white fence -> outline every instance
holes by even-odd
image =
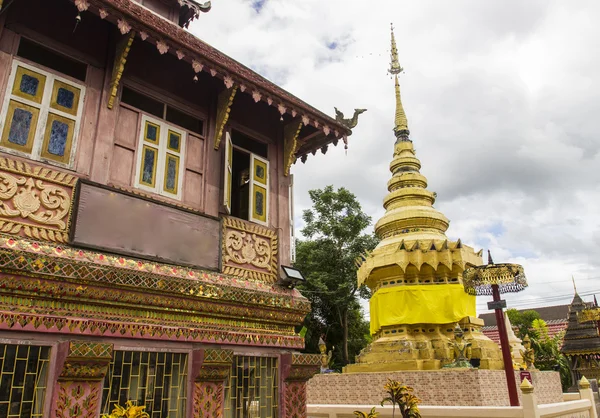
[[[571,400],[559,403],[538,405],[533,388],[528,384],[521,385],[522,395],[522,405],[518,407],[484,407],[473,406],[469,407],[453,406],[430,406],[422,405],[419,409],[423,418],[481,418],[485,417],[494,418],[596,418],[597,415],[592,391],[587,380],[584,377],[580,383],[580,390],[578,394],[569,394],[564,397]],[[309,405],[307,406],[308,418],[355,418],[354,411],[369,412],[373,405]],[[392,418],[392,406],[376,407],[376,411],[379,412],[379,418]],[[396,417],[401,417],[397,410]]]

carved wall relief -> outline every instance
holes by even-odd
[[[52,241],[67,242],[69,229],[73,190],[78,177],[37,166],[32,166],[23,162],[0,157],[0,231],[6,233],[25,236]]]
[[[223,273],[230,274],[271,283],[276,282],[278,263],[277,257],[278,245],[278,239],[276,231],[259,225],[228,217],[223,219],[223,242],[222,246],[223,268]]]

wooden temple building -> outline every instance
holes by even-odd
[[[576,291],[574,297],[569,307],[568,323],[564,337],[561,352],[567,357],[572,378],[572,382],[577,382],[584,376],[589,379],[595,379],[600,380],[600,345],[599,324],[598,320],[600,317],[598,307],[593,303],[584,302]]]
[[[151,418],[276,418],[305,417],[305,383],[319,368],[320,356],[298,354],[305,342],[295,331],[311,307],[296,289],[282,284],[280,266],[290,266],[293,257],[290,165],[351,135],[347,122],[327,116],[189,33],[185,28],[211,6],[190,0],[0,0],[0,300],[0,418],[97,417],[129,402],[144,407]]]

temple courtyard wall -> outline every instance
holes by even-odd
[[[322,374],[314,376],[307,384],[307,405],[379,405],[385,394],[383,387],[388,379],[395,380],[414,388],[416,396],[421,399],[423,405],[434,406],[510,406],[505,375],[503,370],[462,369],[458,370],[380,372],[376,373]],[[551,371],[531,371],[532,383],[534,387],[538,404],[550,404],[564,401],[559,373]],[[519,383],[519,372],[515,372],[515,377]],[[518,390],[520,399],[522,394]]]

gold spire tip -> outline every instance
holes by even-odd
[[[409,140],[408,137],[409,134],[407,118],[402,104],[399,84],[398,79],[398,74],[403,72],[403,68],[399,64],[397,47],[394,32],[394,28],[392,23],[391,28],[391,63],[388,72],[394,76],[395,80],[395,86],[396,106],[394,131],[397,138],[402,141]]]
[[[391,74],[396,75],[402,72],[403,68],[400,66],[398,58],[398,53],[394,33],[394,28],[392,23],[391,26],[391,65],[388,71]]]

